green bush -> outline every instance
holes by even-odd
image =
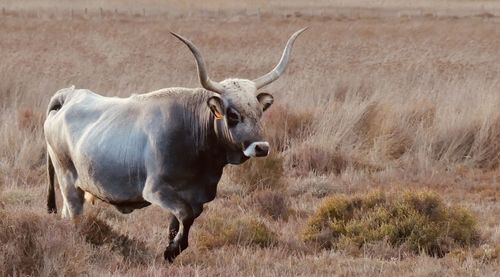
[[[429,191],[399,193],[387,195],[378,191],[359,196],[335,196],[325,199],[316,212],[310,217],[302,235],[304,240],[318,242],[323,247],[327,248],[348,249],[354,247],[362,248],[363,244],[386,240],[393,246],[405,245],[415,253],[424,252],[432,256],[442,257],[454,248],[467,246],[478,243],[479,236],[474,218],[467,210],[457,207],[448,207],[438,195]]]

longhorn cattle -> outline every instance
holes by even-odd
[[[306,28],[294,33],[289,39],[277,66],[267,74],[254,80],[240,79],[229,79],[219,82],[210,80],[201,53],[193,43],[177,34],[171,33],[189,47],[196,60],[199,78],[203,88],[167,88],[145,94],[133,95],[127,98],[105,97],[85,89],[68,88],[57,91],[50,101],[44,126],[44,132],[47,145],[48,199],[47,204],[49,213],[57,212],[54,187],[56,176],[63,199],[62,217],[75,219],[82,214],[85,197],[89,195],[115,206],[121,212],[128,213],[151,204],[160,206],[173,214],[169,227],[169,243],[164,253],[164,258],[172,262],[188,245],[188,234],[193,221],[202,213],[203,204],[215,199],[217,186],[225,165],[242,163],[251,157],[265,157],[269,151],[269,144],[263,138],[260,120],[263,113],[273,102],[273,97],[266,93],[256,94],[257,90],[276,80],[286,68],[294,41]]]

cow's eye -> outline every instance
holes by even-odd
[[[230,107],[227,111],[227,116],[228,124],[231,128],[232,127],[236,125],[240,122],[240,117],[239,113],[235,110],[231,108]]]

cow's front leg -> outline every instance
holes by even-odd
[[[165,259],[171,262],[185,249],[188,247],[188,238],[189,230],[195,218],[191,206],[182,199],[170,185],[161,181],[160,178],[148,178],[143,193],[143,197],[146,201],[150,202],[170,211],[174,215],[177,220],[178,228],[177,234],[175,236],[170,242],[164,254]]]
[[[169,237],[169,242],[173,241],[177,234],[179,229],[179,222],[175,216],[172,216],[169,225],[169,232],[168,239]]]
[[[175,216],[172,216],[169,225],[169,242],[172,242],[176,236],[179,230],[179,222]],[[193,216],[195,220],[202,212],[203,210],[203,204],[195,204],[191,205]],[[186,244],[188,244],[188,241],[186,241]]]
[[[176,256],[180,254],[180,252],[188,247],[188,236],[190,228],[197,217],[202,213],[203,209],[203,204],[193,204],[191,206],[192,216],[192,220],[184,222],[184,224],[179,224],[179,221],[171,221],[169,228],[169,235],[170,243],[166,250],[164,254],[165,259],[171,262]],[[176,229],[178,234],[174,235],[172,231],[175,231]],[[183,235],[180,235],[182,229]]]

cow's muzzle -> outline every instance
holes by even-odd
[[[263,157],[268,155],[269,151],[269,143],[264,141],[260,141],[262,142],[254,142],[247,146],[243,152],[246,157]]]

